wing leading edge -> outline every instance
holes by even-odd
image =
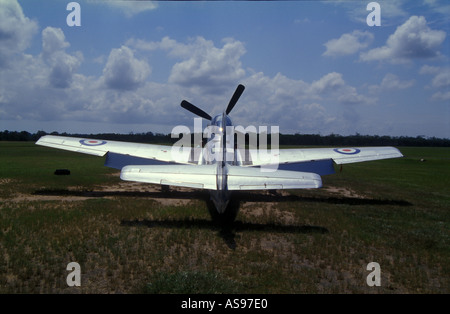
[[[338,164],[344,164],[368,161],[395,158],[404,157],[397,148],[391,147],[364,147],[362,148],[320,148],[298,149],[281,149],[277,151],[267,153],[265,151],[264,159],[260,159],[257,150],[251,150],[251,166],[259,166],[268,165],[275,162],[279,164],[281,168],[285,164],[308,162],[327,160],[331,160]]]
[[[189,156],[186,154],[173,154],[171,146],[148,144],[135,143],[115,141],[91,139],[66,137],[47,135],[40,138],[36,143],[38,145],[60,149],[98,156],[103,156],[108,153],[113,154],[153,160],[170,163],[189,164]]]
[[[309,162],[314,162],[322,160],[331,160],[338,164],[343,164],[375,160],[404,157],[400,151],[393,147],[364,147],[362,148],[319,148],[297,149],[283,149],[275,151],[264,152],[264,158],[260,158],[259,150],[249,150],[249,162],[245,164],[248,166],[259,166],[277,163],[281,166],[287,164]],[[165,162],[185,164],[192,163],[189,159],[190,154],[173,154],[171,150],[171,146],[100,140],[46,135],[39,139],[35,144],[49,147],[66,150],[98,156],[103,156],[107,154],[115,154]]]

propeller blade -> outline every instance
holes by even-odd
[[[181,103],[181,106],[187,110],[199,116],[208,120],[211,120],[212,118],[211,116],[199,108],[185,100],[184,99]]]
[[[226,110],[226,114],[228,115],[236,104],[238,100],[242,94],[245,88],[243,85],[239,84],[230,101],[228,105]]]

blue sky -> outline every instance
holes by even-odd
[[[30,1],[0,0],[0,129],[53,132],[170,132],[175,125],[186,125],[193,128],[193,116],[179,106],[184,98],[212,115],[223,111],[238,84],[244,84],[247,88],[230,116],[235,124],[279,126],[282,133],[344,134],[370,134],[400,136],[432,136],[450,138],[450,49],[449,28],[450,4],[445,1],[377,1],[381,8],[381,26],[368,26],[366,22],[368,1],[203,1],[199,2],[79,1],[81,9],[81,26],[68,26],[66,22],[68,1]]]

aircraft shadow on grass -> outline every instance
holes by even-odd
[[[413,206],[410,202],[402,200],[361,198],[357,197],[337,196],[316,196],[318,197],[292,195],[269,194],[246,192],[233,192],[234,200],[240,203],[243,202],[304,202],[355,205],[374,205]],[[72,191],[64,189],[56,189],[54,190],[45,189],[34,191],[34,195],[56,196],[93,197],[91,198],[114,197],[132,197],[141,198],[164,199],[188,199],[209,200],[209,194],[203,190],[195,191],[178,191],[174,190],[166,191],[99,191],[92,190],[78,191]]]
[[[205,201],[212,220],[191,218],[179,219],[153,220],[143,219],[145,220],[122,220],[120,224],[122,226],[157,228],[191,228],[206,229],[217,231],[219,236],[223,239],[227,246],[232,249],[236,249],[236,232],[255,231],[278,233],[307,234],[312,233],[319,233],[324,234],[329,232],[328,229],[320,226],[302,225],[288,225],[269,223],[264,224],[243,222],[235,219],[242,204],[246,202],[299,202],[304,203],[308,202],[334,204],[361,205],[374,205],[383,206],[387,205],[402,206],[411,206],[412,204],[406,201],[400,200],[386,200],[350,197],[338,197],[322,196],[312,197],[308,196],[269,194],[246,192],[235,192],[234,197],[225,213],[219,214],[216,210],[206,191],[157,191],[153,192],[143,191],[80,191],[58,190],[39,190],[34,193],[36,195],[55,196],[90,197],[94,198],[111,197],[130,197],[160,199],[173,199],[188,200],[195,199]]]
[[[187,218],[185,219],[163,220],[150,220],[146,219],[142,220],[122,220],[120,226],[126,226],[156,228],[166,228],[170,229],[177,228],[192,228],[212,230],[218,232],[217,234],[222,238],[227,246],[231,249],[235,249],[237,245],[235,240],[236,236],[236,232],[251,231],[257,231],[277,233],[297,233],[301,234],[314,233],[328,233],[328,229],[319,226],[303,225],[281,225],[273,223],[264,224],[243,222],[238,220],[229,223],[218,221],[212,223],[211,220],[205,219],[193,219]]]

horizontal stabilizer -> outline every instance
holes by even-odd
[[[156,184],[178,186],[203,189],[217,190],[217,165],[131,165],[123,168],[120,176],[122,180],[141,182]],[[322,184],[321,178],[318,174],[305,172],[279,170],[272,172],[262,172],[260,168],[233,166],[227,165],[223,172],[227,175],[227,184],[228,190],[257,190],[290,189],[321,188]]]
[[[322,185],[322,181],[320,176],[314,173],[293,171],[279,170],[272,172],[262,172],[260,168],[232,166],[228,166],[228,190],[247,190],[292,189],[320,188]]]
[[[133,181],[157,184],[195,188],[216,190],[217,186],[216,179],[216,165],[140,165],[131,165],[123,168],[120,176],[122,180]]]

